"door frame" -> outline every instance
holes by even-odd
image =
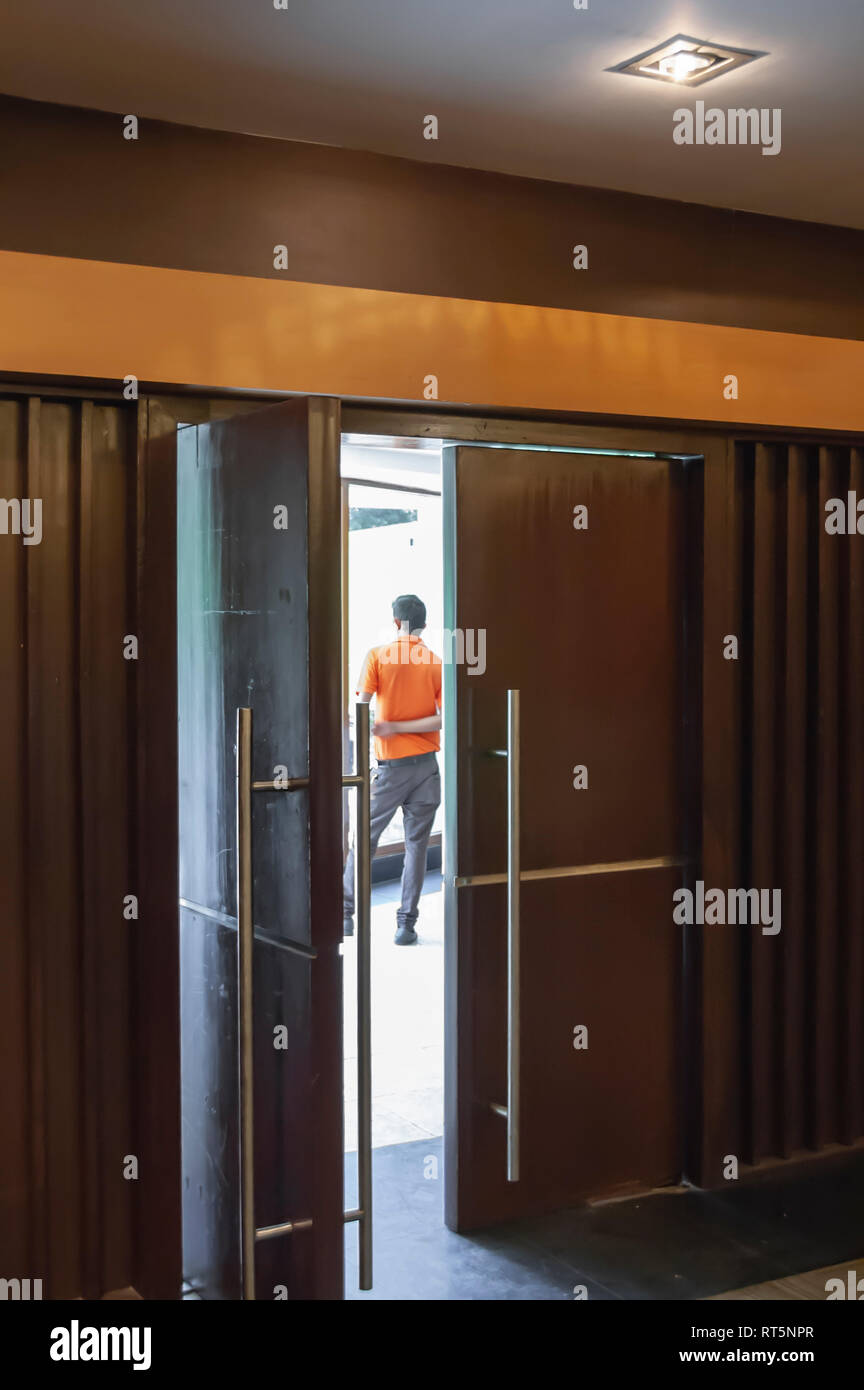
[[[442,497],[440,491],[398,483],[341,476],[341,566],[342,622],[341,638],[342,684],[342,711],[343,768],[346,773],[351,769],[351,748],[349,735],[350,693],[353,682],[349,654],[350,614],[349,534],[350,530],[349,507],[350,489],[353,485],[415,495]],[[347,855],[349,846],[349,802],[350,792],[346,789],[343,793],[343,855]],[[404,855],[405,845],[403,840],[380,846],[376,854],[378,860],[399,854]],[[442,838],[439,831],[430,837],[429,848],[442,846]]]
[[[179,1063],[179,962],[176,893],[176,764],[166,732],[176,726],[176,497],[165,441],[179,422],[198,423],[260,408],[299,393],[181,392],[159,385],[139,401],[137,602],[139,641],[149,660],[138,668],[137,720],[139,876],[149,885],[147,950],[140,950],[136,996],[142,1046],[137,1079],[143,1100],[139,1147],[158,1171],[156,1201],[150,1201],[140,1229],[146,1232],[157,1215],[167,1245],[176,1249],[177,1279],[172,1290],[164,1274],[165,1260],[148,1255],[148,1241],[140,1239],[143,1294],[158,1297],[178,1297],[180,1261]],[[707,881],[737,883],[740,871],[740,781],[734,772],[742,760],[742,685],[736,663],[728,663],[725,681],[716,681],[716,655],[724,634],[741,631],[743,617],[739,559],[744,536],[736,483],[735,440],[862,444],[850,432],[760,428],[732,423],[500,412],[495,407],[445,411],[440,407],[346,399],[341,401],[341,434],[434,438],[454,442],[653,452],[702,460],[703,529],[694,539],[702,564],[700,874]],[[697,1186],[717,1184],[713,1155],[744,1150],[737,1100],[744,1064],[737,1025],[742,999],[741,954],[730,933],[704,934],[694,927],[686,960],[684,1175]],[[177,1020],[163,1012],[166,991],[178,999]],[[79,382],[71,386],[71,394],[94,394]],[[337,627],[332,649],[339,654],[343,642]],[[70,394],[70,387],[54,383],[58,393]],[[12,380],[0,390],[21,390]],[[334,514],[342,516],[338,494]]]
[[[161,1030],[153,1029],[141,1056],[142,1133],[162,1136],[147,1154],[148,1162],[159,1162],[163,1227],[176,1234],[177,1264],[180,1268],[179,997],[176,739],[169,738],[177,717],[176,622],[176,477],[173,442],[178,423],[201,423],[274,404],[274,397],[183,395],[145,397],[139,404],[138,497],[138,621],[140,650],[148,655],[138,671],[139,869],[141,884],[151,884],[148,910],[157,926],[141,959],[140,997],[148,1003],[141,1019],[161,1017],[154,1004],[162,999]],[[740,630],[741,610],[737,557],[741,541],[741,519],[736,504],[734,437],[724,426],[711,431],[672,424],[594,423],[397,408],[342,402],[340,434],[440,438],[449,442],[523,444],[590,450],[645,451],[702,461],[704,512],[713,519],[703,542],[702,667],[714,655],[723,634]],[[683,1171],[691,1182],[703,1183],[705,1153],[735,1151],[737,1115],[735,1101],[742,1062],[736,1028],[741,987],[739,955],[730,934],[702,935],[694,929],[682,973],[684,996]],[[701,822],[704,827],[698,873],[719,882],[737,882],[739,803],[737,780],[728,774],[741,749],[741,685],[734,669],[725,683],[703,682]],[[455,1055],[445,1055],[446,1092],[451,1099],[446,1116],[445,1157],[455,1142]],[[445,940],[446,1008],[456,1008],[452,972],[453,942]],[[341,553],[342,495],[338,486],[332,503],[337,551]],[[332,635],[333,656],[339,660],[343,647],[341,617]],[[179,1003],[167,1020],[163,1011],[166,992]],[[146,1286],[158,1283],[158,1267]]]

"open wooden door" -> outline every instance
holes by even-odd
[[[444,709],[448,725],[446,1115],[446,1216],[453,1230],[481,1227],[590,1196],[673,1182],[681,1176],[681,928],[673,924],[673,891],[685,881],[699,830],[688,816],[685,681],[686,468],[679,461],[561,451],[461,447],[444,450],[446,628],[485,631],[485,669],[447,664]]]
[[[205,1298],[333,1298],[342,1297],[342,1163],[340,603],[339,405],[332,399],[297,400],[177,431],[182,1104],[184,1277]],[[254,1160],[255,1291],[251,1296],[241,1260],[241,1092],[238,1061],[237,710],[252,710],[251,883],[253,916]],[[284,1227],[262,1239],[262,1228]]]

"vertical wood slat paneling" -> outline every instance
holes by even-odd
[[[25,547],[17,536],[0,536],[3,595],[0,642],[4,715],[0,749],[5,794],[0,815],[0,892],[4,901],[0,995],[4,1048],[2,1122],[0,1129],[0,1274],[42,1280],[46,1298],[95,1297],[131,1282],[131,1185],[122,1180],[122,1155],[133,1150],[130,1138],[132,1030],[129,963],[129,925],[122,920],[122,897],[130,888],[131,798],[129,775],[130,674],[122,656],[121,636],[131,628],[129,595],[132,465],[129,447],[127,406],[32,398],[0,400],[0,460],[4,495],[42,501],[42,542]]]
[[[845,1033],[845,1092],[842,1136],[848,1143],[864,1136],[864,534],[857,533],[846,540],[846,620],[844,632],[844,720],[841,763],[844,786],[844,820],[842,844],[845,922],[848,929],[844,954],[844,997],[841,1006],[847,1021]],[[849,488],[859,503],[864,500],[864,449],[851,450]],[[864,513],[858,518],[864,531]]]
[[[33,780],[34,746],[38,749],[38,733],[41,729],[40,710],[35,708],[32,684],[33,651],[40,639],[40,613],[38,588],[28,563],[25,582],[26,593],[25,650],[27,705],[21,729],[27,751],[24,779],[27,824],[22,862],[28,887],[25,918],[28,953],[30,1119],[31,1137],[31,1241],[29,1275],[45,1280],[44,1287],[49,1288],[48,1249],[46,1095],[43,1025],[44,1010],[43,961],[43,932],[40,914],[34,910],[30,846],[38,834]],[[22,494],[40,498],[44,509],[46,500],[41,491],[41,401],[31,397],[27,402],[27,463]]]
[[[778,524],[781,467],[786,464],[777,446],[756,445],[753,487],[752,624],[752,678],[749,683],[751,834],[748,881],[740,886],[772,889],[778,882],[778,866],[775,857],[778,771],[777,751],[781,712],[777,700],[777,684],[782,662],[781,633],[778,629],[778,561],[784,554]],[[778,1106],[780,1073],[777,1045],[780,1019],[777,1011],[778,939],[752,926],[746,929],[750,970],[750,1073],[748,1091],[751,1108],[749,1130],[753,1154],[776,1154],[780,1151]]]
[[[92,707],[112,710],[110,743],[98,742],[100,808],[96,830],[97,852],[92,861],[93,878],[105,872],[101,938],[99,998],[105,1001],[101,1080],[104,1100],[103,1207],[101,1287],[110,1290],[130,1285],[133,1265],[132,1219],[136,1188],[121,1173],[122,1156],[134,1152],[134,1052],[136,1045],[132,960],[133,941],[141,922],[122,915],[123,899],[139,892],[133,849],[135,824],[134,709],[137,663],[122,656],[123,637],[134,632],[134,580],[135,414],[102,404],[94,405],[93,463],[100,486],[94,493],[92,530],[100,543],[94,548],[93,563],[100,590]],[[101,579],[107,572],[114,577],[110,589]],[[111,819],[100,807],[111,805]]]
[[[756,445],[751,493],[746,468],[752,446],[738,445],[739,489],[745,514],[742,574],[753,622],[745,672],[744,796],[740,853],[752,887],[782,890],[782,932],[769,938],[750,928],[743,989],[741,1102],[750,1131],[749,1161],[759,1163],[860,1138],[864,1129],[864,635],[864,538],[826,530],[827,500],[864,492],[863,451],[829,447]]]
[[[740,882],[742,741],[742,662],[723,659],[724,637],[742,633],[742,502],[741,469],[732,439],[706,454],[704,478],[703,682],[703,830],[702,873],[706,883],[718,886]],[[722,1185],[725,1155],[743,1152],[741,988],[741,943],[735,932],[700,928],[698,937],[701,956],[701,1151],[689,1176],[707,1186]]]
[[[2,1275],[21,1278],[29,1268],[31,1241],[31,1206],[29,1195],[32,1166],[28,1069],[14,1062],[29,1055],[28,954],[24,860],[26,825],[26,746],[20,735],[25,725],[26,693],[25,638],[25,560],[27,547],[11,532],[0,536],[0,780],[0,846],[4,847],[3,871],[0,875],[0,983],[4,995],[0,1009],[0,1137],[0,1236],[4,1257]],[[18,400],[0,401],[0,496],[8,502],[26,496],[26,413]]]
[[[123,919],[123,899],[134,890],[128,867],[130,797],[128,755],[130,731],[130,674],[135,667],[123,657],[123,639],[128,630],[129,600],[127,589],[129,533],[126,417],[114,407],[84,401],[81,406],[80,517],[80,640],[81,843],[84,981],[83,1012],[86,1075],[91,1078],[94,1123],[89,1127],[85,1181],[85,1293],[92,1297],[128,1282],[131,1250],[131,1184],[123,1178],[123,1158],[134,1151],[131,1127],[131,1061],[128,1048],[117,1043],[129,1034],[131,937],[138,923]]]
[[[28,876],[32,889],[30,911],[44,1003],[41,1044],[44,1063],[47,1253],[46,1290],[52,1298],[74,1297],[80,1292],[82,1145],[80,1098],[80,891],[78,831],[77,648],[77,465],[77,441],[74,437],[73,406],[63,402],[43,402],[40,411],[40,447],[30,461],[27,492],[43,501],[43,539],[28,555],[28,642],[30,830]]]
[[[808,689],[809,633],[808,612],[810,592],[808,549],[813,504],[809,452],[798,445],[789,448],[786,487],[786,540],[784,584],[785,588],[785,668],[778,694],[784,713],[782,782],[779,776],[776,791],[782,823],[783,930],[781,939],[782,983],[782,1156],[787,1157],[805,1145],[805,1065],[807,977],[806,956],[809,921],[806,909],[808,841]]]
[[[819,530],[817,552],[818,600],[816,747],[816,851],[812,957],[815,1011],[810,1044],[813,1059],[812,1090],[814,1102],[811,1142],[818,1148],[837,1140],[839,1132],[838,1076],[839,930],[838,858],[839,724],[839,558],[844,539],[825,531],[826,500],[843,495],[837,451],[823,447],[819,451]]]
[[[92,777],[94,748],[90,733],[93,723],[92,647],[94,639],[94,615],[91,609],[96,599],[93,559],[94,539],[92,521],[94,477],[93,450],[93,402],[80,402],[80,630],[79,634],[81,777],[81,823],[82,915],[90,927],[98,920],[99,901],[94,902],[89,871],[94,849],[91,830],[94,810],[90,799],[97,790]],[[84,1168],[82,1188],[83,1240],[81,1284],[85,1298],[98,1297],[100,1277],[100,1250],[102,1234],[100,1133],[104,1117],[104,1097],[98,1083],[90,1096],[90,1110],[96,1122],[84,1127]],[[93,930],[85,931],[82,940],[82,1038],[84,1074],[95,1079],[99,1077],[101,1049],[104,1045],[102,1023],[102,1002],[99,997],[99,943]]]

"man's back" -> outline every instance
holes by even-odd
[[[441,702],[441,660],[425,644],[420,635],[399,634],[394,641],[372,649],[367,656],[359,686],[359,692],[376,696],[376,720],[388,723],[425,718],[434,715]],[[395,759],[436,751],[440,746],[440,737],[437,731],[395,734],[385,739],[375,738],[375,753],[378,758]]]

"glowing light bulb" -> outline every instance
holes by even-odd
[[[699,55],[690,51],[684,50],[664,57],[660,62],[659,67],[664,76],[670,77],[677,81],[683,81],[692,73],[711,65],[711,59]]]

